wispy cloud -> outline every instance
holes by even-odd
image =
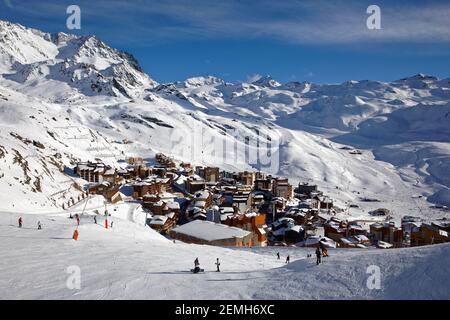
[[[401,1],[394,4],[388,1],[377,1],[381,9],[381,30],[368,30],[366,26],[367,13],[366,8],[374,1],[325,1],[321,0],[309,1],[282,1],[262,0],[258,1],[234,0],[219,2],[212,2],[208,0],[168,0],[152,1],[138,0],[132,1],[99,0],[95,1],[79,1],[86,26],[90,30],[91,25],[96,24],[129,42],[141,42],[148,44],[187,39],[214,39],[231,38],[242,39],[269,38],[291,43],[312,44],[346,44],[366,42],[429,42],[450,43],[450,4],[442,1],[427,1],[424,5],[420,2]],[[21,1],[9,0],[12,7],[9,12],[13,14],[14,10],[30,15],[47,15],[49,20],[53,19],[59,23],[64,19],[64,6],[68,5],[70,1]]]

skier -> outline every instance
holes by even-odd
[[[114,221],[111,221],[110,227],[113,228],[113,225]]]
[[[288,264],[290,261],[290,256],[288,255],[286,259],[286,262],[284,263]]]
[[[217,260],[215,264],[216,264],[217,268],[217,272],[220,272],[220,265],[219,258],[217,258]]]
[[[22,217],[19,217],[18,222],[19,228],[22,228]]]
[[[321,252],[319,247],[318,247],[315,252],[316,254],[316,259],[317,257],[316,263],[318,266],[321,262]]]
[[[94,223],[97,224],[97,218],[98,217],[94,216]]]
[[[278,261],[280,258],[280,254],[281,253],[277,252],[277,257]]]
[[[42,229],[42,226],[40,221],[38,221],[37,225],[37,229],[40,230]]]
[[[77,225],[79,226],[80,224],[80,218],[78,214],[76,214]]]

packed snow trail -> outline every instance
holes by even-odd
[[[22,215],[24,225],[22,229],[17,228],[18,214],[0,214],[0,298],[5,299],[252,299],[333,299],[362,298],[389,299],[436,298],[449,299],[450,281],[447,274],[450,266],[450,244],[395,250],[330,250],[330,257],[324,258],[322,266],[315,266],[315,257],[306,259],[307,253],[313,253],[314,249],[290,248],[225,248],[185,244],[178,241],[174,243],[148,228],[126,220],[126,209],[125,219],[118,219],[113,211],[114,229],[104,229],[102,216],[97,226],[87,215],[78,228],[80,234],[78,242],[71,239],[77,222],[64,215]],[[367,265],[380,265],[382,281],[381,290],[369,290],[366,285]],[[70,290],[66,284],[72,274],[66,271],[71,266],[79,266],[81,273],[81,290]],[[192,275],[190,271],[197,256],[205,273]],[[221,263],[221,272],[216,272],[215,262],[218,257]],[[43,230],[37,230],[37,220],[42,222]],[[289,254],[292,262],[286,265],[285,259]],[[278,251],[281,255],[281,261],[275,256]]]

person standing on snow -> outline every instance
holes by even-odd
[[[217,272],[220,272],[220,265],[219,258],[217,258],[217,260],[215,264],[216,264],[217,268]]]
[[[277,257],[278,261],[280,258],[280,254],[281,253],[277,252]]]
[[[315,250],[317,261],[316,259],[316,263],[318,266],[321,262],[321,252],[319,247],[317,247],[316,252]]]
[[[284,263],[288,264],[290,261],[290,256],[288,255],[286,259],[286,262]]]
[[[19,228],[22,228],[22,217],[19,217],[18,222]]]
[[[37,225],[37,229],[40,230],[42,229],[42,226],[40,221],[38,221]]]
[[[98,217],[94,216],[94,223],[97,224],[97,218]]]
[[[328,256],[327,249],[322,241],[320,241],[319,244],[319,246],[322,252],[322,256],[325,257],[327,257]]]

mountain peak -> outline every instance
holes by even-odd
[[[272,88],[281,86],[281,84],[275,80],[269,75],[265,75],[267,76],[262,76],[258,79],[252,82],[252,84],[263,87],[270,87]]]
[[[438,78],[434,76],[421,73],[417,73],[419,74],[413,75],[413,76],[400,79],[400,81],[417,80],[422,80],[420,81],[429,80],[438,80]]]
[[[225,83],[224,80],[221,79],[214,76],[196,76],[198,77],[193,77],[189,78],[182,82],[187,86],[193,86],[195,87],[207,85],[209,86],[214,85],[221,85]]]
[[[145,74],[136,59],[130,54],[110,47],[94,35],[79,36],[62,32],[54,33],[47,33],[5,21],[0,21],[0,73],[4,73],[8,79],[21,83],[33,82],[31,86],[51,81],[65,82],[77,92],[87,95],[108,95],[129,97],[137,95],[147,88],[153,87],[157,84]],[[67,91],[67,86],[58,86],[58,90]]]

